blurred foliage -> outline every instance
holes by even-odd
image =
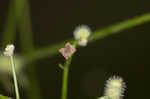
[[[0,66],[0,72],[3,73],[1,72],[5,73],[9,73],[7,74],[11,73],[11,69],[10,58],[9,57],[1,56],[0,57],[0,61],[1,59]],[[22,68],[23,70],[24,64],[23,59],[19,56],[15,56],[14,59],[15,64],[15,68],[17,73],[21,72]]]
[[[11,98],[6,96],[0,95],[0,99],[13,99]]]

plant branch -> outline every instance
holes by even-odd
[[[89,42],[93,42],[97,40],[101,39],[110,35],[118,33],[126,29],[127,29],[143,24],[150,21],[150,13],[148,13],[138,16],[135,17],[124,21],[107,27],[106,28],[97,30],[93,32],[89,38]],[[24,55],[25,60],[28,62],[35,61],[39,59],[41,59],[45,57],[52,56],[58,54],[58,49],[62,47],[63,47],[64,43],[67,41],[73,42],[73,38],[59,43],[53,44],[55,45],[44,47],[46,48],[40,48],[40,49],[28,54]]]
[[[19,91],[18,86],[16,74],[15,69],[14,61],[13,60],[13,56],[10,56],[11,63],[13,76],[15,89],[16,97],[16,99],[20,99]]]
[[[61,99],[67,99],[68,87],[68,78],[69,74],[68,76],[69,72],[69,68],[72,60],[72,55],[68,60],[67,59],[63,69],[63,75],[62,79],[63,77],[62,88],[62,94]]]

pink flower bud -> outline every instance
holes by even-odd
[[[59,48],[59,52],[66,58],[64,59],[68,59],[75,51],[76,53],[76,48],[73,47],[75,46],[72,46],[69,42],[67,43],[66,43],[65,47],[60,49]]]

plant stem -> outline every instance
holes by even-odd
[[[62,89],[62,98],[60,99],[67,99],[67,93],[68,81],[68,77],[69,67],[65,67],[63,72],[63,76]]]
[[[127,29],[140,25],[145,23],[150,22],[150,12],[148,13],[146,13],[142,15],[137,16],[133,18],[120,22],[109,26],[102,29],[99,29],[93,32],[89,38],[89,43],[93,42],[108,36],[111,35],[115,34]],[[48,56],[53,56],[57,54],[58,54],[58,49],[62,47],[63,47],[63,46],[65,42],[63,41],[64,42],[57,43],[53,45],[48,46],[35,51],[31,53],[26,53],[24,56],[24,57],[27,62],[31,62],[35,61],[39,59],[41,59]],[[67,40],[65,40],[71,42],[75,39],[72,38]]]
[[[67,99],[68,87],[68,83],[69,69],[72,59],[72,55],[67,61],[66,59],[66,62],[64,66],[63,72],[63,76],[62,89],[62,94],[61,99]]]
[[[14,62],[13,60],[13,56],[10,56],[11,63],[13,76],[15,89],[16,95],[16,99],[20,99],[18,87],[16,75]]]

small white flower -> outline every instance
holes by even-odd
[[[125,83],[124,83],[122,78],[120,77],[112,76],[114,77],[109,78],[109,80],[107,80],[106,85],[105,92],[105,96],[108,96],[109,98],[110,99],[121,99],[122,95],[123,96],[125,85]]]
[[[12,56],[14,54],[15,46],[12,44],[10,44],[6,46],[4,53],[5,56]]]
[[[88,37],[90,36],[91,32],[90,28],[89,27],[85,25],[80,25],[82,26],[78,26],[75,30],[73,34],[74,34],[74,38],[77,40],[79,45],[82,46],[86,46],[88,42]]]

